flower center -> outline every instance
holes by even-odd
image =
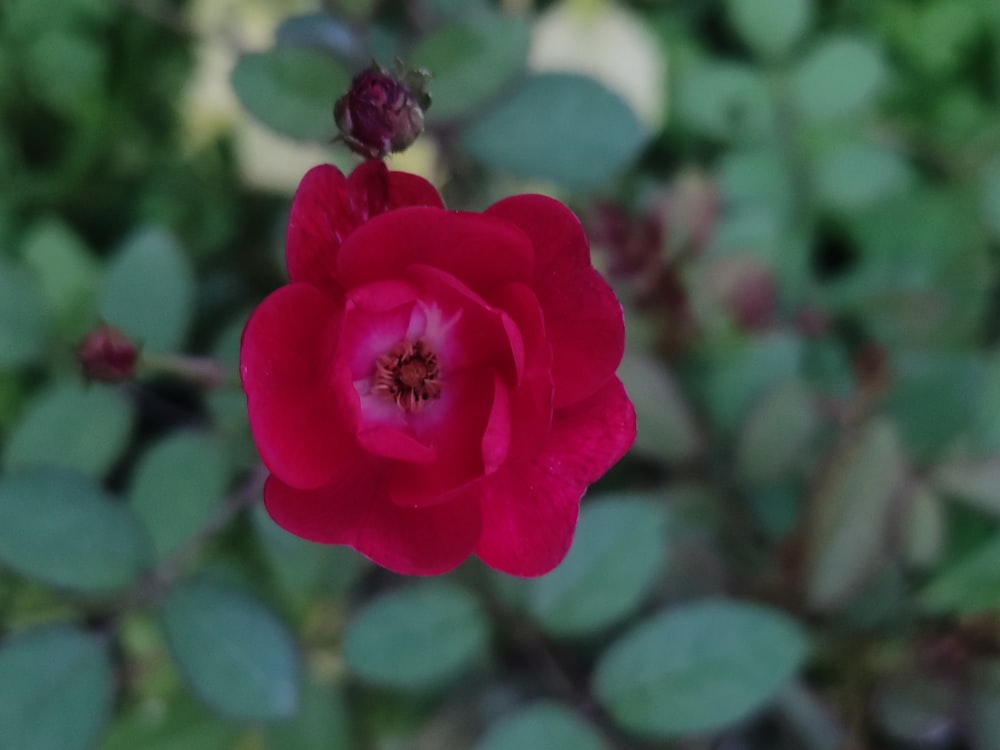
[[[437,357],[429,348],[426,342],[421,339],[414,342],[405,341],[398,344],[392,349],[377,359],[373,381],[373,392],[392,399],[402,409],[407,412],[420,411],[427,402],[439,398],[441,393],[441,380]]]

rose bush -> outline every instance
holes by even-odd
[[[406,574],[436,574],[450,570],[474,553],[492,568],[523,577],[544,574],[560,563],[570,546],[583,492],[627,451],[635,437],[635,412],[615,372],[624,349],[622,308],[608,285],[591,266],[587,240],[576,217],[559,202],[536,194],[504,199],[481,214],[446,211],[435,188],[417,176],[387,170],[381,162],[369,161],[345,178],[334,166],[318,166],[306,174],[293,201],[285,250],[290,282],[267,297],[248,321],[241,348],[241,372],[254,439],[270,473],[264,500],[272,519],[290,532],[316,542],[349,545],[384,567]]]

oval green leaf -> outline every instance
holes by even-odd
[[[613,178],[635,158],[648,137],[634,113],[622,100],[593,79],[573,74],[537,74],[526,78],[523,84],[462,134],[461,143],[471,156],[486,166],[521,177],[548,179],[562,184],[569,188],[582,190],[600,187]]]
[[[869,105],[880,91],[888,78],[888,67],[881,50],[865,39],[846,35],[836,35],[821,40],[802,61],[794,72],[792,80],[793,95],[800,113],[809,120],[825,121],[846,117],[857,113]]]
[[[690,127],[707,136],[725,140],[750,140],[758,138],[771,131],[774,119],[774,107],[766,81],[759,71],[749,66],[732,63],[708,62],[693,67],[684,73],[678,82],[677,103],[678,116]]]
[[[0,263],[0,368],[10,368],[32,363],[43,355],[48,341],[50,321],[42,290],[27,271],[5,260]]]
[[[238,97],[245,108],[264,125],[283,135],[299,140],[328,142],[336,132],[332,111],[333,104],[348,88],[350,81],[348,73],[330,54],[311,47],[290,47],[282,46],[263,52],[246,53],[240,57],[232,73],[231,82]]]
[[[8,640],[0,650],[0,682],[6,689],[0,691],[0,741],[3,747],[19,750],[87,750],[94,746],[110,718],[114,693],[114,675],[104,646],[98,638],[67,626],[51,626],[21,633]]]
[[[340,692],[331,686],[314,683],[310,683],[304,688],[300,711],[291,720],[270,724],[265,733],[268,748],[275,750],[345,750],[351,746],[350,727],[348,712]]]
[[[4,468],[8,471],[48,465],[72,468],[92,476],[100,476],[108,470],[124,449],[131,433],[132,415],[128,404],[113,390],[99,386],[86,387],[74,382],[56,385],[40,395],[27,408],[21,420],[12,430],[3,458]]]
[[[190,581],[176,587],[166,601],[162,614],[163,630],[174,658],[190,689],[211,708],[230,718],[248,720],[275,720],[291,717],[299,708],[299,661],[292,637],[274,614],[261,603],[245,594],[208,581]]]
[[[134,233],[126,239],[108,268],[101,312],[103,319],[132,336],[138,344],[153,352],[171,352],[182,346],[193,314],[195,290],[192,272],[180,246],[171,234],[159,227],[148,227]]]
[[[25,574],[55,585],[90,593],[105,593],[121,589],[134,581],[146,566],[148,559],[148,540],[141,525],[128,508],[112,499],[86,476],[65,469],[47,469],[0,479],[0,561]]]
[[[413,689],[438,686],[467,668],[485,649],[489,633],[488,624],[476,600],[464,589],[447,583],[436,582],[419,584],[381,595],[360,611],[347,628],[344,643],[344,656],[351,669],[367,681],[393,687]]]
[[[806,639],[799,625],[776,610],[748,603],[718,600],[682,606],[662,612],[629,631],[603,655],[597,666],[593,688],[599,700],[624,727],[645,735],[674,736],[720,730],[763,709],[801,666],[806,654]]]
[[[846,211],[856,211],[894,194],[901,193],[913,183],[913,174],[907,162],[893,151],[876,145],[849,142],[840,144],[824,153],[815,163],[817,189],[822,201],[831,208]]]
[[[831,610],[840,606],[876,572],[885,549],[892,502],[904,479],[904,456],[894,424],[884,420],[875,420],[837,448],[811,499],[813,513],[807,552],[807,596],[811,607],[822,610]]]
[[[548,575],[529,583],[528,609],[547,631],[562,635],[579,635],[596,631],[619,620],[637,608],[661,571],[667,555],[667,520],[663,508],[639,497],[621,496],[584,504],[572,548],[562,564]]]
[[[430,120],[449,120],[463,115],[489,101],[524,68],[529,46],[529,31],[524,22],[518,19],[487,15],[474,24],[454,23],[441,27],[423,40],[412,55],[413,64],[427,68],[432,74],[431,91],[434,101],[427,114]]]
[[[748,484],[756,485],[781,479],[802,464],[811,442],[821,425],[815,395],[802,379],[794,379],[780,384],[763,396],[752,408],[739,434],[737,446],[737,471]]]
[[[520,710],[495,722],[476,746],[474,750],[526,750],[530,749],[559,750],[604,750],[606,745],[594,729],[570,709],[555,703],[539,703]]]
[[[728,0],[726,8],[730,25],[736,30],[747,44],[761,57],[772,59],[783,57],[802,36],[811,22],[814,8],[812,0]]]
[[[132,506],[145,523],[153,542],[157,555],[163,557],[174,551],[199,530],[211,515],[226,489],[228,473],[224,455],[216,441],[207,435],[192,433],[182,433],[168,437],[152,447],[142,458],[135,469],[129,495]]]

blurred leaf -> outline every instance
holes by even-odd
[[[696,734],[725,728],[763,709],[800,667],[806,655],[806,637],[797,624],[776,610],[753,604],[718,600],[679,606],[663,612],[631,629],[611,647],[598,662],[594,684],[595,695],[624,727],[644,735],[669,736]]]
[[[669,370],[661,363],[646,354],[627,348],[618,373],[636,407],[638,432],[635,449],[645,455],[671,463],[680,463],[693,459],[704,447],[704,439],[694,421],[694,417],[684,393]]]
[[[471,156],[488,167],[517,176],[548,179],[577,190],[594,189],[604,185],[626,167],[638,154],[647,136],[635,115],[623,101],[592,79],[571,74],[538,74],[526,77],[525,82],[462,133],[461,143]]]
[[[994,516],[1000,516],[1000,457],[992,457],[984,460],[954,459],[940,465],[933,471],[932,482],[936,488]]]
[[[12,368],[35,362],[44,354],[49,334],[49,316],[43,295],[43,291],[27,271],[0,258],[0,368]]]
[[[777,385],[757,401],[751,410],[738,437],[736,462],[739,475],[749,484],[759,484],[781,478],[797,468],[804,468],[811,444],[821,426],[816,400],[811,388],[803,380],[795,379]]]
[[[194,279],[188,262],[175,238],[164,229],[148,227],[131,234],[117,251],[108,268],[101,310],[102,317],[134,338],[138,344],[153,352],[173,352],[183,345],[194,313],[195,293]]]
[[[81,337],[95,323],[97,290],[100,282],[100,268],[87,246],[61,221],[50,220],[37,223],[23,241],[22,252],[26,265],[32,270],[40,283],[48,305],[63,335],[73,339]]]
[[[992,162],[985,167],[980,178],[980,207],[982,215],[991,232],[996,236],[1000,236],[1000,162]]]
[[[290,720],[269,725],[265,731],[266,747],[272,750],[347,750],[351,745],[349,726],[349,717],[340,693],[330,686],[309,682],[303,691],[301,707],[297,715]]]
[[[1000,608],[1000,537],[994,536],[992,540],[960,558],[957,562],[949,565],[935,575],[928,586],[922,591],[919,601],[924,610],[937,614],[963,614]]]
[[[362,59],[366,56],[363,37],[355,25],[344,19],[321,11],[292,16],[283,19],[275,32],[275,44],[281,48],[291,48],[314,47],[334,53],[341,59]],[[327,126],[329,126],[329,115],[332,110],[327,109]],[[377,54],[375,59],[381,59]]]
[[[471,24],[453,23],[443,26],[424,38],[412,53],[412,64],[427,68],[432,74],[431,90],[434,103],[428,113],[429,120],[449,120],[463,115],[489,101],[524,68],[529,46],[529,29],[520,19],[488,15]]]
[[[804,33],[812,20],[813,8],[812,0],[727,0],[726,8],[730,23],[757,54],[765,58],[778,58],[786,55]]]
[[[4,643],[0,650],[0,683],[6,687],[0,693],[0,739],[4,748],[20,750],[87,750],[93,747],[110,718],[114,693],[114,675],[104,646],[98,637],[84,633],[71,627],[59,625],[22,632]]]
[[[115,501],[88,478],[72,471],[54,469],[4,477],[0,482],[0,560],[22,573],[38,578],[48,583],[85,592],[104,593],[120,589],[132,583],[148,563],[148,541],[140,524],[127,507]]]
[[[384,594],[367,604],[349,624],[344,637],[344,657],[351,669],[367,681],[393,687],[412,689],[434,687],[454,677],[479,657],[485,649],[489,633],[488,623],[475,599],[465,589],[443,582],[417,584]]]
[[[484,736],[475,746],[475,750],[526,750],[530,749],[545,750],[604,750],[606,746],[599,734],[573,711],[556,703],[537,703],[503,717],[491,725]]]
[[[983,370],[981,358],[973,354],[923,351],[899,353],[891,364],[894,378],[885,405],[886,409],[894,418],[907,449],[917,461],[930,462],[952,444],[971,424],[977,405],[970,395],[979,392],[982,381]]]
[[[129,405],[114,391],[101,386],[87,388],[77,383],[69,382],[55,385],[35,398],[27,408],[21,420],[10,434],[3,457],[3,464],[6,471],[44,465],[52,465],[73,468],[93,476],[103,475],[117,459],[126,445],[131,431],[132,417]]]
[[[956,684],[945,679],[927,678],[917,674],[896,676],[883,681],[876,689],[872,709],[873,719],[887,736],[908,746],[925,747],[940,747],[949,736],[957,736],[958,726],[955,714],[959,699]]]
[[[157,555],[162,558],[173,552],[202,527],[215,510],[225,491],[228,481],[228,472],[223,455],[217,442],[209,436],[195,433],[178,433],[164,439],[152,447],[141,459],[135,469],[129,493],[129,501],[148,529]]]
[[[845,142],[827,151],[820,157],[815,165],[817,188],[821,200],[831,208],[844,211],[854,211],[868,206],[891,195],[904,191],[914,180],[908,163],[893,151],[879,146],[861,143]]]
[[[762,336],[721,345],[712,354],[704,380],[699,386],[705,389],[708,410],[715,424],[722,430],[734,432],[749,411],[754,400],[769,388],[780,382],[799,376],[802,364],[802,341],[787,333],[772,333]]]
[[[824,121],[847,117],[857,113],[872,103],[888,78],[888,67],[881,50],[866,39],[847,35],[830,35],[820,40],[802,61],[795,71],[792,80],[792,92],[801,114],[809,120]]]
[[[678,117],[701,134],[719,139],[741,141],[760,139],[771,131],[774,119],[774,107],[766,81],[756,69],[744,65],[714,61],[701,64],[683,73],[677,84],[678,91],[676,100]]]
[[[228,718],[246,720],[275,720],[290,717],[299,709],[299,660],[292,637],[273,613],[256,600],[238,591],[206,581],[195,580],[178,585],[168,596],[162,612],[164,633],[178,667],[193,692],[210,707]]]
[[[978,456],[1000,454],[1000,353],[992,351],[985,355],[981,388],[974,399],[978,407],[972,417],[971,434],[971,452]]]
[[[545,577],[530,582],[528,605],[531,614],[550,632],[561,635],[581,635],[599,630],[621,619],[638,607],[661,571],[668,553],[667,520],[662,507],[636,496],[623,495],[604,498],[584,504],[572,547],[562,564]]]
[[[79,114],[101,96],[110,61],[108,53],[95,36],[83,30],[48,28],[33,39],[23,48],[25,70],[33,93],[55,109],[67,115]]]
[[[810,606],[820,610],[835,610],[863,585],[875,571],[886,547],[891,505],[903,479],[904,457],[894,425],[886,420],[874,420],[846,439],[834,451],[811,499],[813,519],[808,542],[807,595]]]
[[[231,81],[234,89],[244,107],[261,122],[278,133],[298,140],[327,141],[336,134],[332,111],[333,103],[347,91],[350,81],[349,73],[330,54],[314,48],[281,46],[264,52],[246,53],[240,57],[232,72]]]
[[[930,487],[921,482],[907,488],[905,514],[902,523],[902,550],[905,562],[910,566],[922,570],[929,570],[938,564],[943,554],[946,538],[946,511],[941,499]]]

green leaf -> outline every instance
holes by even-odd
[[[947,519],[945,506],[938,494],[925,484],[921,482],[910,484],[907,489],[903,511],[904,515],[900,522],[900,539],[903,558],[910,567],[922,570],[930,570],[938,564],[944,551]]]
[[[277,132],[295,139],[327,142],[336,132],[332,112],[333,103],[346,91],[350,83],[349,73],[330,55],[316,48],[282,46],[263,52],[248,53],[241,56],[232,72],[231,81],[237,95],[244,107],[263,124]]]
[[[640,734],[666,737],[720,730],[742,720],[763,709],[800,668],[806,653],[806,640],[800,626],[777,611],[753,604],[719,600],[686,605],[664,611],[630,630],[603,655],[597,664],[594,687],[597,698],[623,726]]]
[[[179,433],[161,441],[146,453],[136,467],[129,493],[129,501],[148,529],[158,556],[163,557],[174,551],[203,526],[212,514],[225,491],[228,481],[228,472],[223,453],[215,440],[206,435],[194,433]]]
[[[787,54],[804,33],[811,22],[814,10],[812,0],[728,0],[726,8],[729,22],[733,27],[758,55],[765,58],[780,58]]]
[[[937,614],[962,614],[997,609],[1000,605],[1000,537],[994,537],[991,541],[966,555],[937,574],[920,595],[920,604],[927,611]]]
[[[192,691],[211,708],[230,718],[244,720],[275,720],[292,716],[299,709],[299,659],[291,636],[274,614],[258,601],[242,593],[212,582],[195,580],[178,585],[169,596],[161,613],[164,633],[178,667]]]
[[[667,523],[663,508],[639,497],[625,496],[605,498],[585,504],[582,510],[573,545],[563,563],[547,576],[530,582],[528,604],[530,612],[550,632],[562,635],[579,635],[597,631],[623,618],[639,606],[663,567],[667,554]]]
[[[969,504],[995,516],[1000,516],[1000,457],[995,456],[984,460],[956,459],[943,463],[935,469],[932,480],[937,488]]]
[[[526,78],[524,83],[468,128],[461,137],[461,144],[473,158],[487,166],[517,176],[552,180],[573,189],[586,190],[602,186],[624,169],[638,154],[647,136],[635,114],[621,99],[590,78],[568,74],[537,74]]]
[[[117,459],[129,439],[132,423],[131,409],[116,391],[97,386],[87,388],[77,383],[61,383],[39,395],[27,408],[21,420],[12,431],[3,456],[6,471],[44,465],[52,465],[72,468],[93,476],[103,475]]]
[[[603,750],[607,747],[600,736],[590,725],[569,709],[556,703],[538,703],[506,716],[492,724],[474,750],[526,750],[530,749],[545,750]]]
[[[704,449],[704,438],[697,426],[690,406],[683,391],[669,370],[661,363],[642,353],[627,349],[619,368],[618,374],[636,406],[637,420],[636,450],[646,455],[672,463],[683,462],[691,459]]]
[[[55,585],[92,593],[104,593],[121,589],[134,581],[148,562],[148,541],[140,524],[127,507],[115,501],[89,479],[75,472],[61,469],[53,469],[9,476],[0,481],[0,561],[23,573]]]
[[[71,229],[59,220],[47,220],[34,226],[23,242],[22,252],[25,262],[39,280],[48,305],[63,335],[73,339],[81,337],[94,322],[96,314],[96,298],[100,280],[100,268],[89,249]]]
[[[519,19],[488,15],[473,24],[454,23],[443,26],[424,38],[414,51],[412,57],[413,64],[427,68],[432,74],[431,89],[433,104],[427,113],[430,120],[449,120],[463,115],[489,101],[524,68],[530,40],[528,26]]]
[[[192,272],[180,246],[171,234],[157,227],[148,227],[130,235],[112,260],[108,269],[101,310],[102,318],[129,334],[142,346],[154,352],[172,352],[183,345],[193,314],[195,290]]]
[[[744,141],[758,139],[770,132],[774,121],[774,109],[767,83],[757,70],[748,66],[713,61],[701,64],[683,73],[677,85],[677,116],[692,128],[705,135],[724,140]]]
[[[699,386],[705,389],[708,410],[714,422],[724,431],[736,430],[757,397],[775,384],[798,376],[802,366],[802,341],[796,337],[781,333],[775,333],[720,346],[709,361],[706,376]]]
[[[831,35],[820,41],[800,63],[792,78],[792,92],[800,113],[809,120],[826,121],[843,118],[856,114],[871,104],[886,83],[888,76],[887,64],[880,49],[865,39],[848,35]]]
[[[438,686],[463,671],[483,653],[488,639],[488,623],[474,598],[462,588],[442,581],[414,585],[381,595],[362,609],[348,626],[344,640],[344,657],[350,668],[365,680],[392,687],[414,689]]]
[[[6,687],[0,693],[0,738],[4,747],[19,750],[87,750],[94,746],[110,718],[114,693],[114,675],[104,646],[98,638],[67,626],[50,626],[23,632],[6,641],[0,650],[0,683]]]
[[[816,609],[829,610],[839,607],[876,572],[887,543],[891,505],[904,477],[904,459],[898,436],[893,424],[884,420],[874,420],[845,441],[836,450],[812,497],[813,521],[808,540],[807,593],[809,604]]]
[[[302,705],[297,715],[289,721],[270,724],[265,731],[267,747],[273,750],[345,750],[351,746],[349,716],[340,693],[331,686],[309,683],[303,691]]]
[[[980,205],[981,213],[987,225],[994,236],[1000,236],[1000,162],[992,162],[986,166],[980,177]]]
[[[907,162],[892,150],[870,144],[846,142],[826,151],[815,163],[817,189],[821,200],[830,208],[846,211],[856,211],[894,194],[904,192],[913,182],[913,175]]]
[[[44,354],[49,334],[49,313],[44,300],[43,292],[30,273],[0,258],[0,369],[17,367],[35,362]]]
[[[738,437],[737,450],[737,472],[748,484],[756,485],[783,478],[797,467],[801,468],[811,443],[821,425],[815,397],[808,385],[800,379],[794,379],[777,385],[756,402],[751,410]]]

